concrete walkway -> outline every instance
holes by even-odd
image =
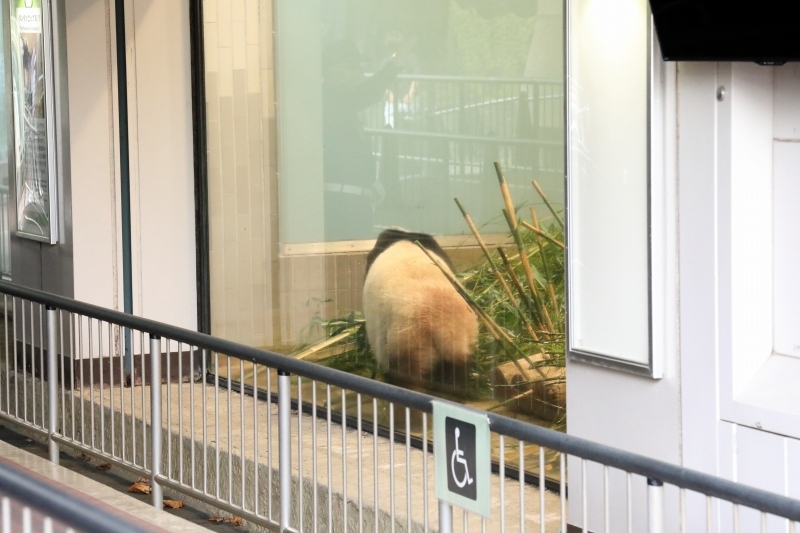
[[[421,532],[427,530],[433,532],[438,530],[438,505],[435,496],[433,455],[387,439],[347,429],[335,423],[328,426],[326,419],[292,413],[293,515],[291,525],[304,531],[372,531]],[[213,385],[183,383],[162,386],[164,474],[174,480],[252,512],[278,521],[279,498],[278,481],[278,429],[277,406],[222,388],[216,392]],[[142,413],[149,413],[150,387],[106,389],[102,392],[104,409],[99,409],[101,390],[64,391],[63,435],[121,457],[136,465],[142,465],[145,449],[149,450],[150,427],[142,424]],[[491,481],[492,515],[485,525],[485,531],[494,532],[503,530],[507,532],[540,531],[539,490],[493,474]],[[560,502],[558,494],[545,492],[545,531],[555,533],[559,530]],[[482,520],[479,516],[467,515],[454,509],[454,531],[482,531]],[[395,430],[405,432],[404,408],[395,407]],[[319,387],[317,404],[324,404],[325,388]],[[342,398],[338,389],[333,392],[332,405]],[[500,502],[501,481],[505,488],[504,506]],[[348,405],[348,414],[355,415],[356,405]],[[312,399],[304,386],[304,402]],[[378,411],[389,410],[381,402]],[[433,421],[428,417],[428,435]],[[95,407],[92,421],[92,396]],[[507,460],[516,459],[507,453]],[[382,420],[387,413],[379,412]]]
[[[75,472],[54,464],[47,460],[4,442],[0,441],[0,464],[9,463],[23,468],[39,479],[50,482],[54,489],[66,492],[81,499],[88,506],[99,508],[116,515],[122,520],[137,522],[143,529],[162,532],[195,533],[208,533],[208,529],[199,526],[175,516],[166,511],[156,511],[153,507]],[[22,531],[21,513],[15,513],[12,505],[12,527],[14,531]],[[34,511],[32,518],[33,530],[39,530],[43,516]],[[54,530],[59,531],[64,530],[57,526]],[[13,501],[13,494],[9,495]]]

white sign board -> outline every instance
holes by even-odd
[[[438,499],[485,517],[490,518],[490,485],[491,467],[489,422],[485,413],[447,402],[433,401],[433,417],[436,494]]]
[[[568,66],[568,219],[567,224],[568,353],[570,358],[656,377],[661,377],[661,370],[653,356],[651,334],[651,219],[650,202],[651,188],[658,185],[652,181],[651,99],[653,79],[651,64],[653,35],[649,33],[651,21],[647,0],[568,0],[569,43]]]

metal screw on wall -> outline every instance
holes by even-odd
[[[716,95],[717,100],[721,103],[724,99],[726,94],[726,90],[724,86],[720,86],[717,90]]]

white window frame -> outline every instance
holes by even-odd
[[[800,104],[777,103],[773,75],[778,75],[776,68],[744,63],[723,63],[718,66],[718,84],[726,89],[726,96],[719,103],[717,117],[717,154],[718,328],[720,416],[721,420],[800,439],[800,387],[796,384],[800,371],[800,357],[775,351],[774,332],[775,321],[774,294],[779,288],[774,286],[774,207],[775,203],[773,158],[777,142],[794,142],[800,139],[782,139],[780,122],[795,111],[800,111]]]
[[[572,334],[570,307],[577,305],[569,282],[572,265],[570,258],[569,218],[571,191],[576,185],[571,183],[570,161],[572,120],[570,97],[565,100],[567,123],[565,130],[566,142],[566,182],[567,228],[565,237],[567,241],[567,275],[566,287],[568,307],[567,320],[567,356],[569,360],[587,363],[657,379],[664,377],[664,363],[677,318],[677,307],[673,296],[675,285],[675,219],[668,214],[675,212],[677,198],[673,187],[675,168],[675,110],[671,96],[675,92],[667,87],[670,82],[674,84],[675,66],[663,61],[651,16],[647,34],[648,60],[648,123],[647,128],[648,144],[648,204],[647,223],[649,227],[648,242],[648,332],[649,346],[648,363],[641,364],[613,354],[594,353],[576,346]],[[567,96],[572,94],[570,74],[570,22],[572,15],[571,1],[567,0],[565,16],[566,90]]]

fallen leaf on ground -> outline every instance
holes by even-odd
[[[83,461],[90,461],[91,459],[92,458],[88,455],[82,452],[79,458],[79,459]]]
[[[109,463],[104,463],[97,465],[96,469],[97,468],[99,470],[106,471],[110,469],[111,468],[111,464]]]
[[[184,501],[180,500],[176,500],[164,499],[163,502],[164,506],[165,506],[172,509],[179,509],[183,507],[184,505]]]
[[[128,490],[128,492],[146,494],[150,494],[151,490],[150,486],[144,483],[136,482]]]
[[[233,517],[231,518],[226,518],[225,521],[232,524],[236,526],[242,526],[244,520],[240,517]]]
[[[224,520],[223,517],[215,516],[211,516],[210,518],[209,516],[209,521],[216,522],[221,522]]]

